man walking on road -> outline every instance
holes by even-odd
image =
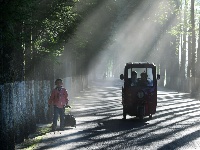
[[[63,87],[62,86],[63,84],[62,79],[57,79],[55,82],[56,88],[54,89],[53,90],[51,94],[50,98],[48,102],[49,105],[53,105],[54,107],[54,112],[53,119],[52,130],[55,131],[57,127],[58,114],[59,116],[60,114],[60,130],[63,130],[64,128],[64,119],[65,111],[65,107],[68,103],[68,95],[67,90]]]

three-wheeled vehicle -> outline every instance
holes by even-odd
[[[152,117],[152,115],[156,113],[157,99],[157,80],[160,79],[160,74],[159,76],[156,72],[156,67],[153,63],[143,62],[138,62],[134,63],[126,63],[124,70],[124,74],[121,74],[120,77],[121,80],[124,80],[124,86],[122,86],[122,95],[123,115],[123,119],[126,119],[126,115],[134,116],[138,117],[142,120],[145,116],[149,116],[150,120]]]

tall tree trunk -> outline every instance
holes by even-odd
[[[196,44],[195,31],[195,27],[194,12],[194,0],[191,0],[191,19],[192,31],[191,29],[192,33],[192,46],[191,44],[192,52],[192,62],[191,71],[192,77],[195,77],[195,67],[196,53]]]
[[[185,79],[185,74],[186,72],[185,73],[186,69],[185,71],[186,65],[186,42],[187,44],[186,39],[186,34],[187,30],[185,26],[184,26],[182,38],[182,42],[181,53],[181,67],[180,68],[181,78]],[[185,1],[184,14],[184,24],[186,24],[187,23],[186,12],[187,9],[185,8],[187,5],[186,4],[186,0]]]
[[[198,42],[197,55],[197,65],[196,66],[200,66],[200,19],[199,21],[199,33]],[[197,71],[196,76],[197,74],[197,78],[200,78],[200,71],[199,67],[198,67],[196,71]]]
[[[191,76],[192,61],[192,37],[190,33],[192,32],[192,28],[189,28],[188,33],[189,31],[188,38],[188,62],[187,73],[187,77],[190,78]],[[190,25],[191,23],[191,18],[189,21]]]
[[[192,85],[191,90],[192,95],[194,95],[196,92],[196,84],[195,80],[196,72],[196,61],[195,63],[196,57],[196,44],[195,31],[195,27],[194,12],[194,0],[191,0],[191,30],[192,34],[191,41],[191,51],[192,55],[191,66],[191,72],[192,80],[191,87]]]

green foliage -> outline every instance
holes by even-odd
[[[89,59],[93,56],[97,55],[102,49],[102,46],[106,44],[106,42],[109,42],[109,37],[111,36],[111,32],[114,19],[118,14],[119,8],[123,6],[119,5],[116,5],[122,2],[117,2],[114,0],[110,0],[108,1],[104,0],[100,1],[96,0],[81,0],[77,5],[79,15],[81,19],[81,21],[79,25],[80,29],[76,34],[74,37],[74,42],[75,48],[73,51],[74,56],[80,58],[85,59]]]
[[[191,28],[190,15],[190,2],[191,1],[187,0],[185,4],[185,0],[184,1],[174,0],[171,0],[167,1],[163,1],[160,3],[159,4],[159,10],[155,15],[157,19],[156,18],[155,22],[159,22],[160,24],[164,24],[169,18],[171,15],[175,15],[176,17],[176,23],[171,25],[171,27],[167,32],[174,36],[178,36],[181,34],[186,34],[191,35],[191,31],[187,30],[185,32],[184,27],[185,29],[189,29]],[[199,18],[200,14],[200,2],[198,1],[196,1],[195,6],[195,15],[196,29],[194,30],[198,31]]]
[[[77,13],[73,10],[73,6],[69,5],[69,3],[65,2],[57,1],[56,5],[55,3],[51,4],[51,7],[50,7],[53,11],[44,18],[41,22],[41,27],[40,27],[42,30],[35,40],[34,42],[35,48],[36,49],[37,49],[39,53],[44,54],[44,53],[49,55],[50,56],[59,56],[62,54],[64,45],[70,37],[74,32],[75,31],[78,18]]]
[[[179,9],[176,4],[174,0],[169,0],[167,1],[159,1],[157,5],[158,5],[158,11],[156,12],[154,17],[157,18],[153,21],[160,23],[160,24],[164,24],[166,21],[167,20],[172,16],[170,15],[176,15],[179,11]]]
[[[88,16],[92,14],[91,12],[95,13],[95,9],[97,9],[102,6],[108,15],[111,15],[111,13],[114,9],[113,4],[116,2],[113,0],[108,2],[108,6],[104,4],[105,0],[100,1],[98,0],[59,0],[47,1],[17,0],[12,2],[2,3],[1,12],[3,12],[2,16],[3,16],[2,20],[4,20],[4,26],[5,30],[3,35],[5,40],[4,43],[10,43],[14,47],[19,44],[19,50],[23,50],[22,45],[28,45],[31,41],[33,48],[38,54],[33,57],[38,57],[49,56],[50,58],[55,57],[62,55],[64,48],[64,46],[66,43],[74,34],[78,25],[85,20]],[[103,28],[99,24],[99,22],[93,22],[93,24],[87,24],[83,23],[85,30],[83,35],[74,35],[77,37],[74,44],[78,47],[74,49],[76,54],[81,54],[79,50],[88,47],[88,44],[93,38],[97,33],[98,28]],[[32,38],[29,36],[32,35]],[[84,54],[85,52],[81,53]]]
[[[19,27],[21,27],[24,23],[29,24],[30,24],[31,13],[35,7],[35,3],[30,0],[16,0],[14,1],[3,1],[0,3],[1,19],[1,24],[0,26],[2,30],[1,32],[2,38],[3,39],[0,44],[3,46],[8,44],[14,46],[18,45],[22,46],[21,45],[18,40],[18,38],[20,35]]]

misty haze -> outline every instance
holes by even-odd
[[[1,136],[0,140],[2,149],[8,150],[17,149],[95,149],[157,149],[161,150],[176,149],[200,149],[200,143],[200,106],[200,83],[200,4],[200,0],[64,0],[23,1],[16,0],[14,1],[1,1],[0,56],[0,97],[1,121],[0,130]],[[74,118],[73,126],[66,116]],[[62,96],[62,90],[66,90]],[[64,126],[61,125],[65,119]]]

